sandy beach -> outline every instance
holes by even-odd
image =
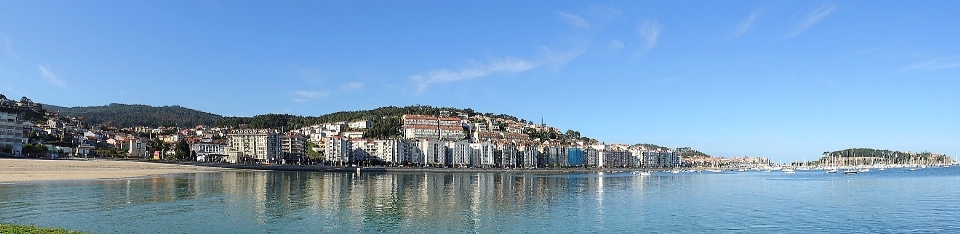
[[[222,168],[145,162],[102,160],[103,159],[89,160],[49,160],[0,158],[0,183],[7,182],[70,180],[127,178],[161,174],[207,172],[227,170]]]

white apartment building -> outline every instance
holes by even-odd
[[[521,145],[517,147],[522,157],[522,168],[535,168],[538,164],[537,160],[539,157],[539,150],[537,146],[533,145]]]
[[[228,141],[227,150],[227,157],[226,161],[232,163],[270,163],[279,161],[281,154],[279,138],[282,134],[278,130],[272,129],[239,129],[231,131],[227,136]]]
[[[307,154],[307,150],[306,137],[300,134],[296,133],[288,133],[279,136],[278,141],[279,139],[280,151],[281,153],[280,160],[282,164],[298,164],[306,158]]]
[[[437,139],[445,141],[458,141],[466,138],[466,134],[463,130],[462,124],[459,118],[453,117],[440,117],[425,115],[402,115],[403,127],[403,131],[405,139]]]
[[[420,152],[422,152],[424,160],[423,161],[424,164],[441,165],[446,165],[446,150],[442,142],[434,140],[428,140],[424,139],[424,140],[417,141]]]
[[[23,129],[24,126],[22,120],[20,120],[16,112],[12,110],[4,109],[0,109],[0,153],[14,155],[22,155],[22,145],[24,140]]]
[[[338,136],[333,136],[325,140],[325,157],[326,161],[333,163],[346,163],[352,160],[351,159],[352,143],[346,138]]]
[[[502,144],[498,145],[500,154],[500,161],[501,159],[500,165],[503,167],[508,167],[512,168],[518,166],[518,156],[519,154],[517,146],[511,143]]]
[[[152,157],[152,153],[148,152],[147,146],[148,148],[148,143],[143,141],[140,137],[133,137],[128,140],[125,144],[128,151],[129,156],[133,157],[137,157],[146,158]]]
[[[495,166],[494,159],[495,148],[493,144],[489,142],[485,142],[481,143],[474,143],[470,144],[471,152],[471,165],[475,167],[482,167]]]
[[[223,160],[226,155],[226,144],[218,143],[213,141],[209,139],[202,139],[201,141],[194,143],[190,145],[190,149],[196,154],[197,158],[196,160],[202,162],[219,162]]]
[[[567,151],[565,147],[555,146],[545,146],[543,152],[542,157],[545,161],[544,166],[555,167],[560,167],[568,165],[567,158]]]
[[[348,124],[349,128],[354,129],[366,129],[372,127],[373,124],[372,121],[368,120],[359,120],[361,121],[357,121],[351,122]]]
[[[412,126],[404,126],[404,138],[409,139],[438,139],[440,134],[440,129],[435,126],[414,125]]]
[[[357,139],[351,139],[352,157],[355,160],[371,160],[387,162],[400,162],[403,157],[404,150],[402,150],[403,145],[400,140],[392,139],[379,140]]]
[[[464,167],[472,165],[470,160],[471,156],[472,149],[469,142],[463,141],[458,141],[454,142],[445,142],[447,153],[448,159],[448,163],[454,167]]]

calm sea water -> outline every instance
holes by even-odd
[[[567,233],[612,232],[647,233],[819,233],[835,232],[858,233],[960,233],[960,167],[922,169],[915,173],[902,169],[875,170],[857,175],[826,174],[821,171],[800,171],[795,174],[752,172],[724,173],[656,173],[651,176],[639,176],[628,173],[582,174],[464,173],[362,173],[259,172],[247,171],[171,175],[134,179],[0,184],[0,222],[56,227],[102,233],[342,233],[369,232],[434,233]]]

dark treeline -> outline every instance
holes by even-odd
[[[711,156],[696,150],[687,150],[689,151],[684,151],[679,153],[679,157],[680,156],[684,158],[695,157],[711,157]]]
[[[84,124],[97,125],[113,126],[122,128],[126,127],[145,126],[155,127],[162,126],[171,126],[192,127],[198,125],[213,125],[221,116],[191,109],[179,106],[168,106],[156,107],[145,105],[131,105],[114,103],[106,106],[76,107],[58,107],[50,105],[46,106],[47,110],[59,111],[61,115],[78,117],[82,115]]]
[[[830,152],[824,152],[823,157],[818,160],[819,163],[830,163],[837,160],[842,160],[846,161],[853,160],[860,160],[858,161],[872,160],[868,158],[874,158],[889,163],[918,163],[943,160],[946,159],[936,156],[930,152],[911,153],[898,151],[871,149],[873,148],[850,148],[852,149],[847,149]]]
[[[661,146],[654,144],[644,143],[641,143],[633,145],[636,146],[642,146],[648,149],[649,150],[662,150],[664,151],[671,150],[671,149],[667,147]]]
[[[214,126],[235,128],[243,126],[251,128],[271,128],[286,131],[317,124],[349,121],[369,120],[373,122],[373,127],[365,130],[366,136],[370,138],[390,138],[399,136],[402,125],[400,116],[407,114],[430,115],[438,115],[443,111],[448,111],[452,114],[463,113],[473,116],[478,115],[520,121],[517,117],[503,114],[480,113],[468,108],[462,109],[447,107],[434,107],[427,105],[416,105],[412,106],[400,107],[392,106],[382,107],[370,110],[348,111],[336,112],[319,116],[304,116],[285,114],[268,114],[249,117],[224,117],[217,120]]]

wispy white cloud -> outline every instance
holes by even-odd
[[[299,98],[294,98],[296,99],[292,99],[292,101],[297,102],[306,102],[310,100]]]
[[[740,24],[735,31],[732,32],[728,37],[728,39],[733,39],[742,36],[752,28],[754,20],[760,15],[762,11],[760,10],[756,10],[752,12],[751,12],[747,19]]]
[[[919,70],[935,70],[956,68],[960,68],[960,57],[949,57],[945,58],[929,59],[916,62],[907,66],[908,69]]]
[[[47,82],[61,87],[64,88],[68,88],[65,82],[61,79],[55,74],[53,72],[50,66],[45,66],[39,65],[41,66],[38,66],[42,74],[45,78]]]
[[[657,43],[661,33],[663,32],[663,25],[656,21],[645,20],[645,22],[640,26],[639,31],[640,38],[644,40],[645,46],[640,52],[641,54],[645,53],[655,47]]]
[[[830,86],[834,85],[834,82],[833,81],[828,79],[818,78],[817,80],[824,83],[825,84]]]
[[[12,42],[7,36],[3,36],[0,40],[0,45],[1,43],[6,53],[11,57],[17,60],[21,58],[14,52]]]
[[[315,91],[299,90],[294,92],[294,94],[299,96],[303,98],[324,98],[329,96],[329,92],[325,91],[320,91],[322,92]]]
[[[609,43],[608,47],[610,51],[619,51],[624,47],[624,43],[618,39],[614,39]]]
[[[326,79],[331,75],[323,71],[305,68],[292,66],[293,72],[292,77],[298,78],[308,83],[316,85],[323,84]]]
[[[653,83],[663,83],[675,81],[684,79],[696,76],[704,72],[706,68],[707,67],[705,67],[700,68],[700,69],[686,73],[662,78],[657,80],[654,80]]]
[[[890,47],[893,47],[905,41],[906,40],[901,39],[892,43],[884,45],[874,47],[865,49],[858,52],[857,54],[869,54],[877,51],[880,50],[886,49]]]
[[[341,88],[346,91],[352,91],[362,89],[364,85],[364,83],[360,82],[350,82],[348,83],[343,85]]]
[[[595,6],[597,7],[592,7],[593,12],[597,14],[600,18],[604,20],[608,20],[617,19],[623,17],[623,12],[619,9],[613,7],[607,6]]]
[[[827,16],[831,14],[837,8],[833,5],[823,5],[809,13],[806,18],[792,30],[789,35],[788,38],[798,35],[804,32]]]
[[[564,66],[570,62],[574,60],[586,52],[589,47],[589,44],[582,44],[575,48],[569,50],[561,51],[556,51],[547,47],[542,47],[542,51],[539,55],[537,61],[540,61],[534,63],[538,66],[541,65],[545,65],[550,66],[555,68],[559,68]]]
[[[590,28],[590,24],[589,22],[578,15],[564,12],[559,12],[559,14],[564,21],[570,25],[582,28]]]
[[[440,69],[409,76],[409,79],[415,83],[417,87],[416,93],[421,93],[434,84],[446,83],[486,76],[496,73],[516,73],[526,71],[541,65],[527,60],[508,57],[507,58],[494,60],[486,64],[476,64],[466,67],[454,70],[448,69]]]

